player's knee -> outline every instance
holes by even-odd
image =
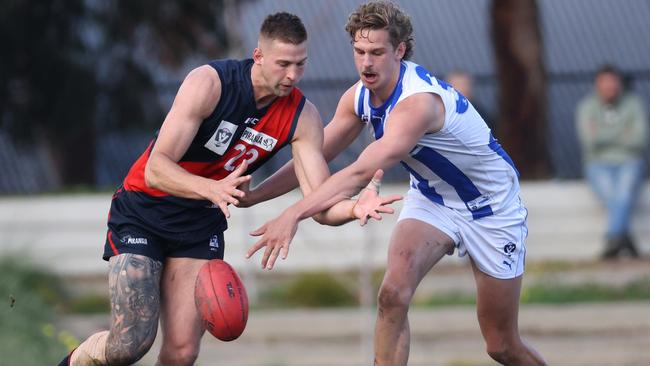
[[[412,291],[406,287],[406,289],[402,287],[384,283],[381,287],[378,294],[378,306],[383,309],[395,309],[408,310],[410,303],[412,295]]]
[[[507,365],[512,364],[516,357],[517,351],[519,347],[515,344],[502,341],[488,341],[486,350],[489,356],[494,360],[501,364]]]
[[[168,366],[183,366],[187,365],[189,366],[193,365],[198,357],[199,351],[199,347],[194,345],[186,345],[179,347],[166,347],[161,350],[159,357],[159,361],[161,365]]]
[[[488,355],[494,360],[499,363],[503,365],[506,365],[511,364],[510,360],[512,359],[511,354],[509,350],[504,348],[488,348],[487,351]]]

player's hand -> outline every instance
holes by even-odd
[[[254,253],[263,248],[266,247],[261,261],[262,267],[271,270],[279,255],[283,260],[287,258],[291,241],[296,233],[299,221],[289,212],[285,211],[278,217],[266,223],[261,227],[251,232],[250,235],[255,236],[263,236],[247,251],[246,258],[250,258]]]
[[[353,216],[359,220],[362,227],[367,223],[369,218],[380,220],[382,219],[381,213],[394,214],[394,209],[388,206],[388,205],[403,198],[399,195],[379,196],[379,190],[381,186],[381,182],[384,173],[382,169],[378,169],[375,173],[368,186],[361,191],[352,211]]]
[[[240,197],[236,206],[242,208],[250,207],[258,203],[258,202],[254,200],[254,192],[250,190],[250,180],[245,182],[236,188],[245,194],[241,197]]]
[[[227,207],[229,204],[238,205],[240,199],[245,196],[245,192],[237,188],[248,182],[252,179],[250,175],[243,175],[248,167],[245,159],[235,170],[223,179],[214,181],[209,188],[209,200],[220,208],[226,218],[230,218],[230,213]]]

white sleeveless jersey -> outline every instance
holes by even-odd
[[[390,122],[390,113],[399,102],[416,93],[433,93],[441,96],[445,109],[445,122],[441,130],[435,133],[425,134],[401,163],[410,174],[411,187],[418,190],[431,201],[456,210],[465,217],[471,220],[495,214],[514,201],[519,201],[518,173],[511,159],[492,135],[485,122],[468,100],[444,81],[437,79],[421,66],[409,61],[402,61],[399,80],[391,96],[383,105],[375,107],[370,104],[370,91],[359,81],[355,95],[355,112],[364,123],[371,122],[376,140],[382,137],[385,124]]]

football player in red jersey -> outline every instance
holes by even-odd
[[[289,13],[277,13],[267,17],[261,28],[258,47],[254,51],[252,59],[214,61],[191,71],[183,82],[157,136],[132,167],[124,181],[113,197],[109,218],[104,258],[109,261],[109,280],[111,311],[110,330],[93,334],[62,361],[61,365],[123,365],[135,363],[149,350],[156,336],[159,319],[162,327],[162,345],[158,358],[158,365],[192,365],[198,356],[200,340],[204,332],[194,301],[194,283],[200,267],[209,259],[223,258],[224,232],[229,214],[228,205],[237,205],[245,194],[251,173],[284,146],[290,143],[295,163],[295,173],[305,196],[330,176],[322,153],[323,127],[318,111],[296,87],[304,72],[307,59],[306,31],[300,19]],[[357,219],[380,218],[380,214],[394,212],[388,205],[400,196],[382,197],[369,190],[358,201],[346,200],[314,217],[321,223],[336,225]],[[375,180],[381,179],[382,172],[378,170]]]

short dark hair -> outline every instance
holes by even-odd
[[[262,24],[260,31],[260,36],[272,40],[276,40],[297,45],[302,43],[307,40],[307,32],[300,18],[296,15],[285,12],[279,12],[267,16]]]
[[[595,78],[603,74],[612,74],[621,78],[621,74],[617,67],[612,64],[607,64],[601,65],[597,70],[595,74]]]
[[[350,14],[345,29],[349,34],[353,42],[357,31],[366,30],[377,30],[384,29],[388,31],[391,43],[396,48],[402,41],[407,45],[403,59],[407,60],[412,56],[414,44],[413,29],[409,15],[401,9],[395,4],[389,1],[372,1],[358,7],[355,11]]]

